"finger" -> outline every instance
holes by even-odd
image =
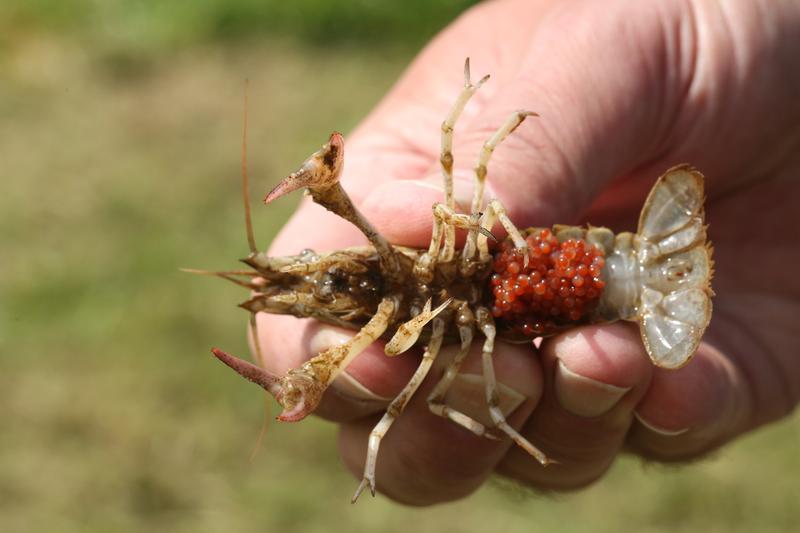
[[[604,326],[586,326],[544,341],[541,346],[545,376],[545,392],[538,408],[523,429],[523,434],[559,463],[543,468],[514,448],[499,466],[502,473],[536,487],[548,489],[563,490],[578,488],[596,480],[607,470],[622,447],[633,418],[634,409],[648,387],[652,372],[651,366],[635,328],[628,324],[615,324]]]
[[[427,396],[441,375],[442,365],[438,364],[431,373],[383,439],[378,457],[376,477],[378,489],[393,499],[407,504],[424,505],[460,498],[472,492],[484,482],[512,444],[507,439],[495,440],[480,437],[444,418],[431,414],[427,404]],[[496,373],[500,388],[501,404],[506,406],[509,423],[518,428],[535,407],[541,392],[541,370],[531,347],[498,343],[495,358]],[[488,421],[488,414],[481,372],[480,347],[476,342],[462,368],[462,372],[447,397],[447,404],[466,410],[470,416]],[[346,466],[360,479],[363,472],[368,437],[379,417],[343,424],[340,434],[340,450]],[[440,356],[444,360],[452,353],[452,348],[445,348]]]
[[[630,445],[635,452],[645,457],[665,461],[682,460],[698,456],[719,446],[743,430],[751,413],[750,397],[747,384],[735,366],[718,350],[704,342],[689,364],[678,370],[657,370],[654,374],[651,386],[636,410],[637,423],[633,427],[629,437]]]

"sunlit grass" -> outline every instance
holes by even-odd
[[[134,78],[120,78],[93,59],[92,50],[57,38],[27,39],[0,63],[5,82],[0,88],[0,274],[0,531],[330,531],[333,522],[339,530],[440,532],[445,531],[791,531],[799,519],[800,427],[796,420],[765,429],[688,468],[668,468],[625,459],[599,485],[577,494],[555,497],[535,496],[510,487],[488,488],[461,502],[420,510],[403,508],[381,498],[348,504],[355,482],[338,463],[334,426],[312,419],[296,425],[271,424],[261,452],[252,464],[247,459],[262,420],[262,396],[214,362],[207,349],[215,343],[244,354],[246,313],[234,307],[244,293],[219,281],[180,274],[177,267],[228,268],[246,253],[238,178],[243,79],[251,79],[251,166],[255,190],[263,192],[318,146],[332,129],[348,131],[388,88],[407,60],[407,53],[308,50],[277,40],[242,49],[198,46],[152,64]],[[254,212],[258,241],[264,246],[292,210],[296,197]],[[309,73],[326,83],[308,83]]]

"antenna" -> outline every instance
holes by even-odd
[[[248,242],[251,253],[256,254],[258,251],[256,246],[252,223],[250,207],[249,182],[248,176],[247,157],[248,110],[249,79],[245,80],[243,123],[242,148],[242,188],[246,230]]]
[[[249,248],[252,254],[258,253],[255,241],[251,215],[247,158],[248,109],[249,97],[249,79],[245,79],[242,146],[242,188],[246,230]],[[260,449],[263,438],[267,428],[270,410],[269,395],[265,393],[264,418],[259,435],[249,457],[249,462],[252,463]],[[263,359],[258,332],[256,312],[250,314],[250,330],[256,357],[257,365],[263,365]]]

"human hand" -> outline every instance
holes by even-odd
[[[664,371],[651,366],[635,328],[627,324],[584,327],[543,340],[540,346],[498,345],[494,354],[497,376],[511,401],[519,401],[508,421],[559,463],[545,468],[507,441],[483,440],[428,411],[425,399],[437,376],[428,378],[382,443],[377,470],[378,489],[395,499],[417,505],[463,497],[497,472],[537,488],[573,489],[599,479],[622,450],[667,462],[694,458],[760,425],[787,415],[800,399],[800,342],[791,327],[800,309],[800,278],[790,269],[800,261],[800,213],[793,204],[800,194],[800,75],[795,59],[800,53],[800,7],[791,1],[722,3],[694,1],[656,3],[504,0],[476,6],[429,44],[386,98],[347,141],[343,185],[368,219],[394,244],[427,247],[431,229],[431,204],[443,200],[438,167],[439,127],[462,83],[460,64],[469,55],[476,78],[488,71],[493,78],[475,95],[456,126],[454,149],[456,197],[461,205],[469,205],[472,166],[481,145],[513,109],[533,109],[543,118],[528,120],[498,148],[489,166],[486,197],[501,199],[518,227],[590,222],[617,230],[633,229],[647,191],[657,176],[675,163],[690,162],[707,176],[709,236],[715,247],[714,317],[694,360],[678,371]],[[340,446],[345,463],[360,477],[369,433],[388,402],[405,384],[419,360],[413,353],[389,359],[378,342],[357,358],[326,396],[317,413],[341,423]],[[348,333],[308,320],[260,314],[258,320],[265,368],[280,375]],[[306,201],[273,243],[272,255],[296,254],[301,248],[333,249],[365,242],[354,227]],[[465,378],[455,388],[465,402],[484,395]],[[481,374],[476,352],[462,367],[462,373]]]

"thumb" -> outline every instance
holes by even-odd
[[[454,163],[453,176],[457,202],[467,212],[471,203],[475,165],[483,144],[515,112],[528,109],[541,115],[529,118],[496,148],[489,162],[485,198],[499,198],[518,226],[576,222],[613,178],[633,174],[660,155],[671,116],[675,113],[679,91],[669,89],[680,86],[680,64],[675,52],[666,50],[665,28],[655,16],[630,17],[630,10],[617,3],[594,18],[556,11],[539,26],[514,75],[506,79],[504,87],[495,87],[490,101],[475,98],[467,105],[482,107],[455,125],[453,149]],[[371,191],[362,204],[365,213],[392,242],[423,247],[430,237],[432,203],[443,200],[441,169],[437,163],[421,180],[385,182]],[[473,81],[493,66],[473,63]],[[631,194],[643,198],[647,190],[646,186]],[[460,88],[453,87],[453,102]]]

